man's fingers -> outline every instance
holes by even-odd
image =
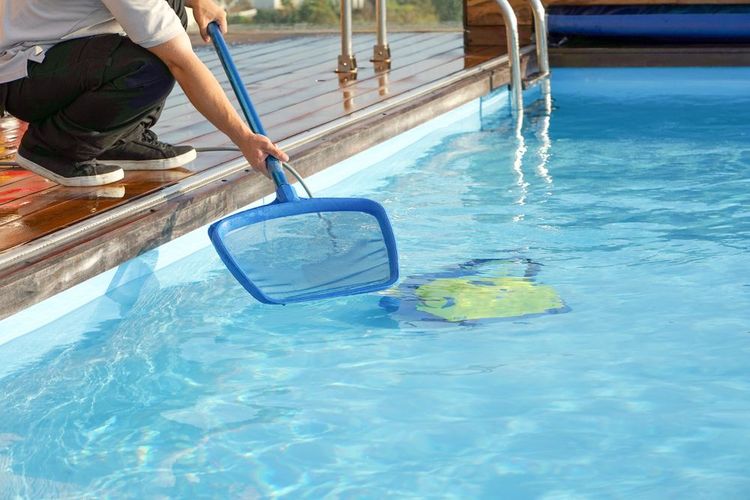
[[[210,35],[208,31],[208,26],[209,22],[201,15],[196,16],[196,21],[198,25],[200,34],[204,42],[208,43],[210,40]]]
[[[288,155],[281,150],[277,148],[275,148],[274,156],[278,159],[283,162],[287,162],[289,159]]]
[[[265,138],[265,144],[264,151],[268,154],[270,154],[280,160],[285,162],[289,159],[287,154],[285,153],[272,142],[267,138]]]
[[[208,24],[214,21],[218,23],[221,33],[225,35],[228,31],[227,17],[225,11],[220,11],[222,12],[215,14],[212,19],[210,14],[203,13],[199,14],[200,20],[196,19],[198,23],[201,37],[206,44],[212,40],[208,31]]]
[[[259,134],[254,134],[250,142],[246,145],[251,148],[245,154],[250,164],[256,169],[264,173],[266,172],[266,166],[265,159],[270,155],[283,162],[289,161],[288,155],[275,145],[271,140],[264,136]]]
[[[288,161],[288,156],[280,149],[274,145],[270,144],[265,151],[267,153],[281,161],[284,162]]]

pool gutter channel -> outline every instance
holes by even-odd
[[[27,244],[0,254],[0,320],[154,248],[273,193],[273,183],[251,169],[243,158],[206,170],[159,191]],[[509,83],[508,56],[501,56],[450,76],[280,142],[281,146],[289,152],[296,170],[306,177]],[[522,67],[527,74],[535,62],[534,45],[522,48]]]

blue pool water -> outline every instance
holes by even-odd
[[[6,361],[57,338],[48,351],[4,373],[0,381],[0,497],[369,498],[748,498],[750,494],[750,185],[750,69],[557,70],[553,79],[554,109],[550,116],[539,103],[531,104],[519,135],[504,110],[455,124],[462,132],[438,131],[410,149],[326,191],[327,195],[364,195],[381,201],[389,212],[400,244],[402,284],[391,292],[281,307],[258,305],[238,286],[209,247],[163,270],[118,289],[47,326],[0,347],[0,357]],[[417,287],[441,278],[460,280],[473,272],[483,280],[510,275],[515,284],[550,289],[564,304],[551,313],[524,314],[524,302],[512,317],[449,322],[416,308]],[[149,255],[129,265],[149,266]]]

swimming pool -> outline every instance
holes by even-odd
[[[418,143],[324,191],[328,195],[357,194],[379,200],[389,211],[400,246],[402,283],[392,292],[281,307],[258,305],[236,284],[209,247],[123,286],[51,323],[0,346],[0,490],[3,497],[342,497],[569,498],[614,497],[738,498],[750,495],[750,366],[750,148],[749,69],[648,69],[555,70],[553,82],[554,107],[550,116],[538,103],[530,105],[519,135],[505,109],[455,115],[459,120],[434,130]],[[550,289],[562,301],[547,313],[516,308],[512,317],[447,321],[418,305],[418,290],[439,280],[490,286],[499,278],[512,278],[514,285]],[[121,274],[153,265],[154,253],[125,265]],[[448,287],[457,304],[465,289]]]

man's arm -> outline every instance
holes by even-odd
[[[249,163],[258,171],[267,174],[264,161],[268,153],[282,161],[288,161],[288,156],[264,136],[253,133],[232,106],[215,77],[193,51],[187,34],[183,33],[164,43],[148,49],[165,63],[195,108],[238,146]]]

